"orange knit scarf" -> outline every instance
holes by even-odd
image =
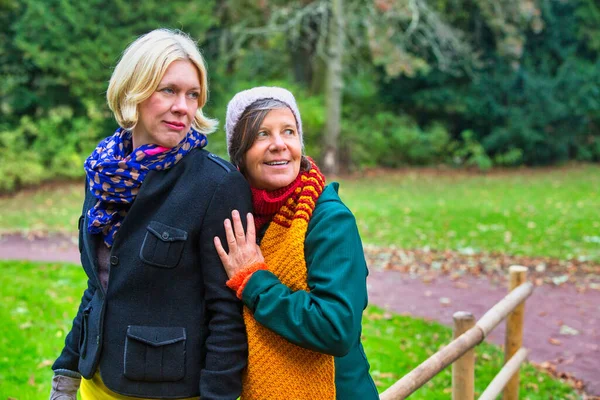
[[[285,339],[257,322],[248,308],[244,307],[244,318],[247,331],[249,352],[248,365],[244,378],[242,400],[287,399],[335,399],[335,380],[334,357],[296,346]],[[302,173],[300,185],[295,189],[296,196],[292,195],[275,215],[262,240],[260,247],[269,269],[286,285],[293,291],[303,290],[308,291],[307,278],[307,269],[304,253],[304,242],[308,225],[317,200],[324,188],[324,177],[313,163],[309,172]]]

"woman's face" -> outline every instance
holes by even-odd
[[[189,131],[198,107],[198,101],[201,90],[198,70],[190,60],[178,60],[170,64],[156,90],[149,98],[139,104],[139,120],[133,131],[133,144],[135,148],[145,144],[155,144],[167,148],[171,148],[179,144]]]
[[[301,163],[302,149],[295,118],[291,110],[286,107],[269,111],[263,121],[254,142],[245,154],[244,159],[244,173],[252,187],[272,191],[289,185],[298,175]]]

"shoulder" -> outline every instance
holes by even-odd
[[[230,180],[237,181],[245,181],[245,179],[236,167],[229,162],[206,150],[202,149],[195,149],[190,152],[181,162],[185,164],[185,169],[193,175],[195,180],[199,180],[204,181],[208,180],[220,183]]]
[[[327,185],[326,185],[323,191],[319,197],[317,201],[313,215],[325,213],[335,211],[339,212],[352,214],[348,207],[344,204],[340,197],[338,193],[339,189],[339,182],[333,182]]]
[[[203,165],[205,169],[209,169],[215,173],[226,174],[233,172],[237,172],[237,169],[232,164],[216,155],[204,149],[194,149],[180,161],[184,164]]]
[[[308,230],[309,232],[318,226],[330,225],[340,227],[352,226],[356,224],[355,217],[348,207],[342,201],[338,193],[340,183],[334,182],[327,185],[319,197],[309,223]]]

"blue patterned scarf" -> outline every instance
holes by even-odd
[[[84,166],[88,180],[90,191],[99,200],[88,212],[88,231],[93,234],[102,233],[106,246],[112,247],[115,236],[137,195],[147,173],[152,170],[166,170],[172,167],[194,148],[201,148],[207,145],[207,137],[192,129],[178,145],[170,149],[153,144],[142,145],[134,150],[132,146],[132,133],[119,127],[113,135],[103,140],[86,160]]]

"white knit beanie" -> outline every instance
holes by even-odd
[[[225,126],[227,142],[227,149],[230,156],[232,155],[229,153],[234,130],[242,115],[248,106],[259,100],[268,99],[272,99],[280,101],[288,106],[294,115],[296,120],[300,141],[303,148],[302,124],[299,111],[294,97],[290,91],[279,87],[266,87],[256,87],[237,93],[228,104],[227,109]]]

